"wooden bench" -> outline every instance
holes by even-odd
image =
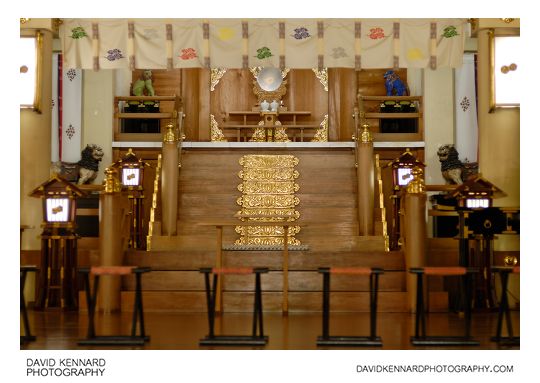
[[[450,346],[455,345],[478,346],[480,343],[471,336],[471,275],[478,272],[478,268],[454,267],[425,267],[421,268],[411,268],[409,272],[417,275],[416,311],[415,320],[415,335],[410,338],[413,345],[434,346]],[[464,311],[465,317],[464,336],[428,336],[426,333],[426,311],[424,301],[423,276],[457,276],[461,278],[462,284],[461,284],[464,296]]]
[[[204,273],[208,313],[209,334],[198,343],[202,346],[217,345],[229,346],[231,345],[262,346],[266,345],[268,341],[268,337],[264,335],[263,322],[262,297],[260,275],[268,272],[268,268],[201,268],[199,272]],[[215,335],[214,325],[215,319],[215,307],[217,291],[218,275],[228,275],[246,275],[255,274],[255,290],[252,333],[251,335]],[[210,274],[214,274],[212,284],[210,282]]]
[[[143,345],[151,338],[145,334],[142,297],[141,274],[152,271],[150,267],[122,266],[104,266],[99,267],[82,268],[78,270],[84,277],[89,320],[88,327],[87,338],[78,342],[79,345]],[[98,294],[99,281],[100,276],[107,275],[125,276],[131,274],[135,274],[136,280],[136,286],[131,331],[131,335],[96,335],[94,318]],[[90,279],[90,275],[94,276],[93,289],[91,293]],[[137,321],[139,324],[139,334],[137,334]]]
[[[28,316],[24,294],[24,290],[27,276],[28,272],[35,272],[39,269],[35,266],[31,265],[24,266],[20,266],[20,311],[23,321],[24,331],[24,335],[20,335],[20,343],[21,345],[27,342],[34,341],[36,340],[36,337],[31,334],[30,326]]]
[[[379,275],[384,273],[383,269],[377,268],[354,268],[319,268],[319,273],[323,274],[323,303],[322,336],[317,337],[317,346],[382,346],[382,342],[381,337],[376,335],[377,296],[378,294],[378,281]],[[370,332],[369,336],[348,336],[344,335],[338,336],[332,336],[329,334],[330,306],[330,274],[341,275],[346,275],[369,276],[370,280]]]
[[[520,274],[520,266],[508,267],[496,267],[492,267],[492,271],[499,273],[501,280],[501,297],[499,307],[497,326],[496,335],[490,339],[502,345],[520,345],[520,336],[514,336],[508,301],[508,294],[507,290],[508,286],[508,281],[510,274]],[[506,318],[506,325],[508,336],[504,337],[502,335],[502,326],[505,316]]]

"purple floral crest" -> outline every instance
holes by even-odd
[[[105,56],[109,61],[113,61],[124,58],[124,57],[121,50],[116,48],[107,51],[107,56]]]
[[[299,27],[294,29],[295,34],[291,36],[298,40],[304,39],[310,37],[311,37],[307,28],[303,27]]]

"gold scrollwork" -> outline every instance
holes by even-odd
[[[315,75],[320,82],[323,86],[325,91],[328,92],[328,72],[327,68],[322,68],[324,69],[319,70],[316,68],[312,68],[312,69],[315,74]]]
[[[235,245],[249,245],[270,246],[283,245],[284,241],[284,237],[245,237],[245,236],[235,241]],[[293,237],[288,237],[288,245],[292,245],[296,246],[301,244],[299,240]]]
[[[249,195],[247,194],[237,199],[237,204],[244,207],[255,208],[292,208],[299,204],[299,199],[293,195],[270,195],[272,194],[264,195]]]
[[[238,190],[246,194],[290,194],[295,192],[299,190],[299,185],[291,181],[280,182],[278,183],[271,181],[245,181],[238,185]]]
[[[228,70],[225,68],[213,68],[211,69],[210,80],[211,84],[210,85],[210,91],[214,91],[216,87],[220,80],[226,72]]]
[[[235,226],[235,232],[241,235],[256,236],[284,236],[284,226]],[[293,236],[299,233],[301,229],[300,226],[290,226],[287,231],[289,236]]]
[[[328,142],[328,114],[326,114],[323,120],[320,125],[320,127],[316,132],[314,138],[310,141],[315,142]]]
[[[237,175],[244,180],[252,181],[273,179],[277,181],[290,181],[295,179],[299,177],[299,173],[295,170],[290,168],[264,169],[248,169],[241,170]]]
[[[272,155],[250,155],[248,156],[244,156],[240,158],[239,163],[241,165],[248,168],[289,168],[298,165],[299,159],[292,155],[282,155],[278,156]]]
[[[219,127],[214,115],[210,113],[211,137],[211,141],[214,142],[222,142],[227,141],[223,133]]]
[[[266,221],[270,222],[287,220],[288,221],[294,221],[299,219],[300,215],[298,211],[290,209],[271,209],[249,208],[244,207],[237,213],[246,218],[241,219],[248,219],[254,221]]]

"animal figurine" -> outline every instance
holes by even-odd
[[[132,92],[134,96],[155,96],[155,93],[152,82],[152,70],[144,70],[141,78],[138,79],[133,85]]]
[[[463,167],[463,163],[459,159],[459,155],[453,144],[446,144],[439,147],[437,153],[439,160],[441,164],[441,171],[446,184],[457,184],[459,185],[463,183],[462,176]]]
[[[405,96],[409,93],[406,85],[393,70],[388,70],[384,75],[386,91],[388,96]]]
[[[104,154],[100,146],[93,144],[91,145],[87,145],[81,153],[81,160],[75,163],[60,161],[53,164],[52,171],[59,174],[69,181],[80,185],[85,184],[89,184],[97,178],[99,167],[99,163],[102,159]]]

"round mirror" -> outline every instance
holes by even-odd
[[[267,68],[262,68],[257,77],[257,82],[261,88],[265,91],[274,91],[278,89],[281,84],[283,80],[281,70],[278,68],[265,67]]]

